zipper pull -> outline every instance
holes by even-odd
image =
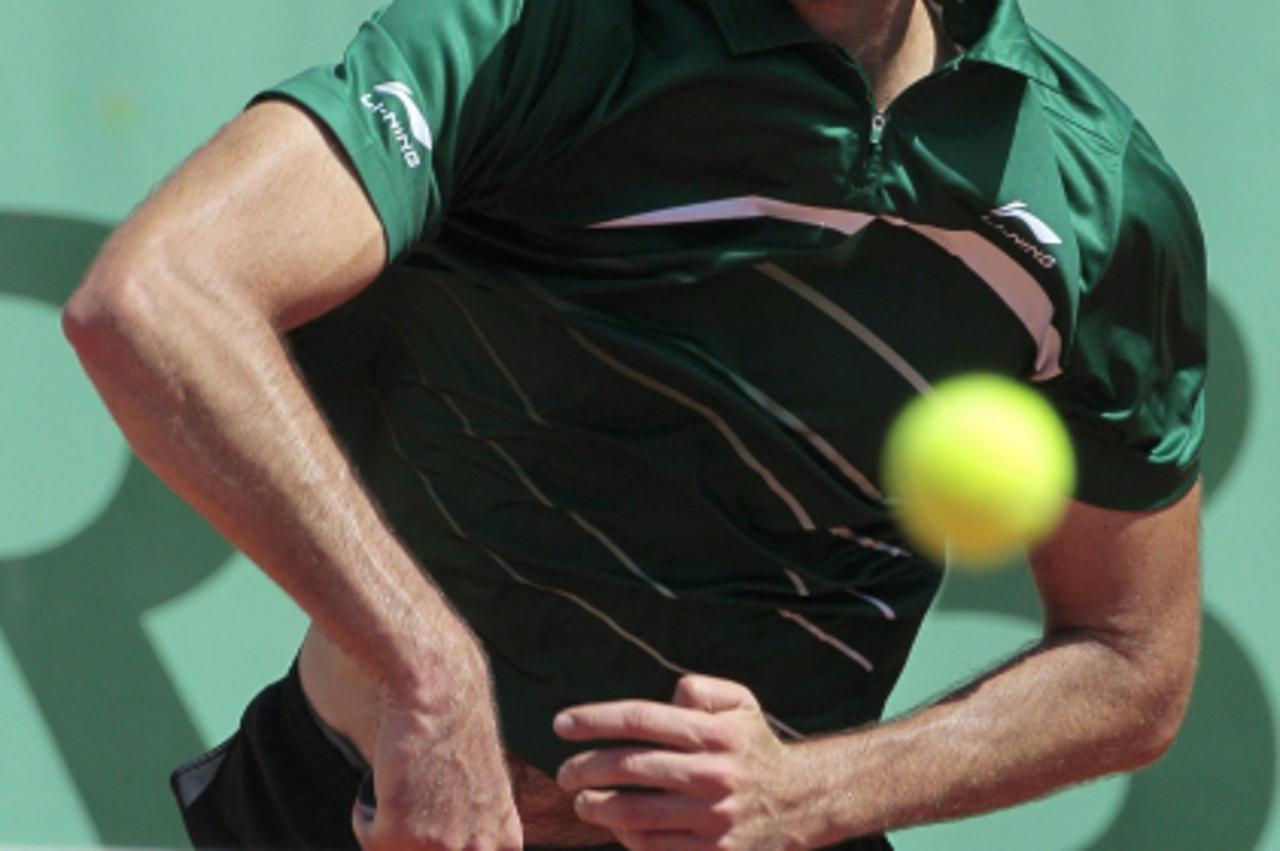
[[[872,146],[879,146],[887,124],[887,119],[886,114],[882,111],[877,111],[872,118],[871,121],[869,141]]]

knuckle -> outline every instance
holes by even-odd
[[[650,814],[648,796],[631,794],[617,794],[600,803],[594,814],[597,819],[615,831],[641,831],[649,828]]]
[[[733,762],[728,760],[711,760],[700,770],[696,773],[695,778],[698,783],[712,793],[720,795],[728,795],[740,786],[741,772]]]
[[[620,825],[630,827],[643,827],[640,823],[642,814],[638,801],[632,795],[623,795],[614,799],[613,814]]]
[[[628,706],[623,710],[621,718],[624,728],[630,731],[636,731],[646,729],[651,721],[651,711],[643,704],[633,704]]]
[[[580,763],[581,761],[579,757],[573,757],[563,763],[557,771],[555,779],[558,785],[562,787],[570,787],[576,782],[580,772]]]
[[[627,776],[633,776],[642,773],[644,769],[645,761],[643,754],[635,751],[628,751],[620,754],[617,760],[617,768],[620,775]]]
[[[709,840],[722,837],[728,834],[736,825],[732,817],[718,807],[713,806],[705,809],[699,814],[696,824],[696,832]]]
[[[733,797],[728,797],[710,808],[710,819],[715,828],[723,832],[729,831],[738,824],[742,809]]]
[[[722,716],[712,716],[710,723],[706,724],[701,737],[704,745],[708,750],[727,751],[736,749],[739,744],[738,732],[734,726],[726,722]]]
[[[591,820],[596,815],[597,805],[588,795],[580,792],[573,797],[573,809],[578,817],[585,820]]]
[[[697,674],[684,674],[678,680],[676,686],[676,695],[687,697],[692,697],[696,696],[700,689],[700,684],[702,680],[701,676]]]

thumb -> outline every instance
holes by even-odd
[[[687,674],[678,681],[672,701],[675,706],[702,710],[711,713],[738,709],[758,709],[759,705],[753,693],[744,685],[730,680],[697,674]]]

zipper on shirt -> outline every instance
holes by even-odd
[[[864,161],[862,178],[864,182],[869,182],[878,176],[881,167],[882,149],[882,141],[888,122],[887,108],[883,110],[876,110],[872,115],[868,137],[868,151]]]
[[[868,184],[880,174],[884,136],[889,124],[891,110],[906,96],[916,89],[938,80],[954,72],[962,64],[963,54],[949,60],[933,72],[910,85],[881,109],[876,105],[870,84],[864,73],[858,68],[871,109],[870,125],[867,139],[868,147],[862,170],[862,181]]]
[[[887,124],[887,116],[884,110],[875,112],[871,120],[869,139],[870,144],[874,147],[878,147],[881,143],[884,131]]]

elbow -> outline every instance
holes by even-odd
[[[1157,672],[1147,672],[1149,677],[1141,693],[1134,701],[1135,730],[1129,739],[1127,771],[1145,767],[1157,761],[1167,753],[1177,739],[1187,713],[1195,677],[1195,657]]]
[[[148,323],[154,320],[156,311],[155,301],[142,283],[149,278],[138,263],[124,261],[117,257],[103,256],[96,261],[62,310],[61,323],[64,335],[90,373],[100,366],[104,367],[116,360],[121,353],[131,348]]]
[[[1144,760],[1143,765],[1148,765],[1163,757],[1175,742],[1185,719],[1190,699],[1192,678],[1188,677],[1184,686],[1168,689],[1159,699],[1159,705],[1153,709],[1143,753]]]
[[[1155,763],[1165,755],[1175,742],[1185,716],[1185,705],[1162,707],[1155,713],[1149,714],[1143,727],[1131,741],[1128,749],[1128,760],[1123,769],[1129,771],[1141,769]]]

